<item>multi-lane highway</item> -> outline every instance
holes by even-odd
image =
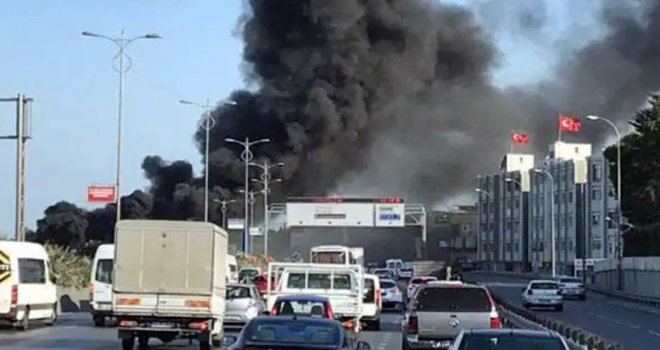
[[[603,337],[617,342],[627,350],[660,349],[660,309],[646,307],[609,298],[595,293],[590,293],[586,301],[579,301],[567,300],[563,312],[536,310],[546,317],[553,318],[584,329]],[[503,277],[484,274],[474,274],[469,276],[486,285],[494,293],[521,307],[521,288],[527,284],[528,280],[512,277]]]
[[[37,350],[110,349],[115,350],[121,347],[117,337],[117,331],[114,327],[94,328],[89,314],[83,313],[62,314],[56,326],[50,327],[36,327],[26,332],[21,332],[8,329],[0,329],[0,349],[7,350]],[[401,346],[400,315],[388,313],[383,315],[381,321],[381,331],[377,332],[365,331],[360,335],[360,339],[369,342],[373,350],[399,350]],[[157,350],[175,349],[177,350],[198,349],[198,344],[188,345],[188,341],[179,341],[164,345],[155,339],[151,344],[151,348]]]

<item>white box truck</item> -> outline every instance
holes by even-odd
[[[211,223],[187,221],[123,220],[117,225],[115,240],[115,263],[113,283],[113,310],[118,322],[118,335],[122,342],[122,349],[133,349],[136,338],[140,348],[147,348],[149,339],[156,338],[164,342],[168,342],[178,338],[198,339],[201,350],[210,349],[211,345],[220,347],[225,307],[228,237],[224,230]]]

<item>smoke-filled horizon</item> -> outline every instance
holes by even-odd
[[[211,131],[210,178],[214,198],[232,198],[243,185],[244,170],[240,146],[226,143],[224,138],[251,139],[269,138],[272,142],[252,148],[257,161],[285,162],[284,168],[277,174],[284,182],[273,186],[274,197],[308,195],[403,196],[406,200],[430,204],[449,200],[472,189],[477,174],[493,172],[507,148],[511,130],[525,130],[530,136],[530,144],[518,148],[540,156],[557,136],[557,115],[561,113],[578,116],[595,113],[623,123],[638,109],[650,91],[658,90],[660,49],[660,1],[632,2],[605,1],[602,5],[572,4],[572,22],[590,17],[603,26],[603,33],[585,43],[578,43],[579,35],[561,39],[561,60],[547,79],[530,84],[502,89],[493,84],[492,77],[500,58],[493,33],[510,30],[542,43],[542,27],[548,26],[545,7],[507,1],[505,18],[495,1],[479,1],[471,8],[419,0],[279,0],[250,0],[240,21],[244,43],[244,74],[254,91],[238,90],[229,96],[236,106],[219,105],[212,113],[217,122]],[[159,156],[146,157],[143,168],[152,185],[149,191],[154,197],[153,216],[167,218],[187,218],[200,215],[203,201],[202,179],[195,178],[189,161],[166,162]],[[612,132],[606,126],[584,122],[579,135],[567,135],[566,139],[600,143]],[[204,148],[204,129],[194,135],[202,155]]]

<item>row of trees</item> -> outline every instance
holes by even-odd
[[[624,256],[660,256],[660,95],[654,94],[650,96],[648,106],[638,111],[630,124],[634,127],[633,131],[625,136],[621,141],[622,189],[622,209],[623,215],[631,226],[623,229],[624,233]],[[611,146],[606,149],[605,153],[610,165],[610,180],[615,184],[617,180],[616,163],[616,146]]]

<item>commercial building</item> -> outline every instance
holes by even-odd
[[[613,189],[608,179],[606,160],[602,155],[592,155],[591,144],[557,142],[550,145],[548,154],[543,161],[535,164],[533,154],[506,154],[500,172],[479,178],[478,183],[479,232],[478,259],[482,267],[495,270],[518,271],[540,271],[549,272],[553,270],[552,247],[554,231],[555,253],[555,271],[559,274],[573,274],[576,260],[581,258],[600,259],[614,257],[616,229],[608,220],[617,207]]]
[[[428,218],[427,260],[445,261],[449,264],[457,262],[467,264],[476,263],[477,259],[477,208],[473,205],[460,205],[449,211],[430,211]]]

